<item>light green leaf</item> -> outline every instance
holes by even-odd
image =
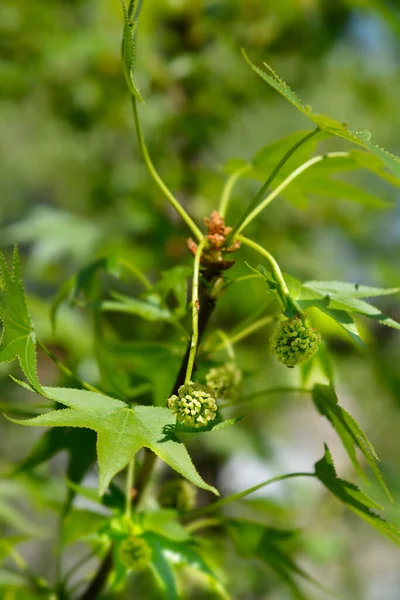
[[[128,313],[131,314],[136,315],[148,321],[167,321],[172,317],[172,313],[166,308],[161,305],[158,297],[154,296],[151,297],[146,300],[135,299],[118,293],[112,293],[112,296],[117,300],[103,301],[94,305],[103,311]]]
[[[104,494],[112,478],[127,465],[140,448],[145,447],[150,449],[175,470],[194,484],[218,495],[217,490],[205,483],[196,470],[185,446],[175,435],[175,417],[168,408],[145,406],[130,407],[123,402],[97,393],[74,389],[45,387],[44,391],[47,396],[69,408],[51,411],[34,418],[25,420],[12,420],[17,423],[29,426],[80,427],[88,428],[97,432],[97,450],[99,466],[99,494]]]
[[[141,525],[144,530],[154,532],[176,542],[183,542],[190,539],[190,535],[179,521],[179,516],[177,511],[172,509],[160,509],[160,510],[143,513],[141,521]]]
[[[152,550],[152,562],[154,566],[158,565],[157,571],[165,586],[169,598],[179,598],[180,596],[172,584],[171,565],[187,566],[192,568],[206,576],[211,587],[225,599],[229,598],[217,576],[207,563],[195,542],[189,543],[187,541],[183,543],[171,540],[154,532],[147,531],[142,536],[148,543]],[[171,571],[166,567],[169,563]],[[159,571],[162,564],[162,572]],[[178,595],[173,596],[173,592]]]
[[[307,281],[302,284],[304,288],[318,292],[323,295],[333,295],[350,298],[366,298],[400,293],[400,287],[394,288],[378,288],[344,282],[332,281]]]
[[[320,414],[324,416],[329,420],[341,439],[346,450],[354,466],[359,474],[363,477],[365,477],[357,458],[356,452],[356,448],[359,448],[380,484],[391,500],[393,500],[376,463],[378,457],[374,448],[361,428],[349,413],[345,409],[340,406],[335,390],[332,386],[316,384],[312,391],[312,397],[315,405]]]
[[[323,197],[335,199],[341,199],[358,203],[371,208],[382,209],[391,208],[391,203],[384,199],[352,184],[348,182],[328,177],[316,176],[311,169],[295,181],[292,187],[299,188],[305,195],[317,195]],[[283,194],[285,196],[286,189]]]
[[[14,536],[3,536],[0,540],[0,562],[7,558],[11,554],[14,547],[30,538],[24,535]]]
[[[324,457],[315,464],[315,475],[323,485],[343,503],[355,513],[386,536],[400,546],[400,530],[394,525],[386,521],[373,510],[382,510],[382,507],[363,492],[355,485],[337,477],[331,453],[325,444],[325,450]]]
[[[143,99],[135,82],[133,77],[135,62],[136,35],[139,16],[143,0],[130,0],[129,7],[128,9],[124,0],[120,0],[123,10],[124,22],[122,48],[122,55],[124,74],[127,85],[130,92],[134,97],[143,102]]]
[[[224,420],[215,420],[207,424],[206,426],[197,428],[193,427],[188,427],[182,424],[177,422],[176,431],[183,433],[192,433],[196,434],[204,432],[217,431],[226,428],[235,424],[243,418],[242,416]]]
[[[305,308],[308,306],[316,306],[328,314],[329,310],[354,312],[366,316],[383,324],[400,330],[400,324],[382,313],[379,309],[359,298],[376,295],[382,295],[380,288],[369,288],[366,286],[359,286],[355,284],[349,284],[338,282],[306,282],[301,287],[299,298],[299,305]],[[397,293],[399,288],[391,288],[386,291],[388,293]]]
[[[290,149],[311,132],[302,130],[291,134],[264,147],[256,153],[253,159],[253,171],[249,174],[260,174],[262,180],[273,171],[279,161]],[[290,158],[281,169],[275,181],[279,182],[285,178],[296,168],[310,158],[317,148],[319,140],[313,137],[299,148]]]
[[[274,71],[268,64],[264,63],[265,71],[258,68],[249,59],[244,51],[242,51],[246,61],[253,70],[266,82],[283,96],[300,111],[309,118],[323,131],[343,138],[370,150],[375,155],[398,177],[400,177],[400,159],[376,145],[372,144],[370,140],[370,133],[366,131],[355,131],[351,130],[344,124],[328,116],[319,114],[313,112],[311,106],[304,104],[296,94]]]
[[[95,536],[102,525],[104,524],[105,518],[104,514],[84,509],[74,509],[69,512],[69,513],[63,521],[62,542],[64,546],[80,541],[86,540]]]
[[[36,362],[36,337],[32,321],[27,309],[25,294],[21,278],[18,252],[15,247],[13,258],[12,274],[8,269],[4,256],[0,254],[0,318],[3,328],[0,346],[0,362],[10,362],[17,358],[28,380],[34,389],[40,392],[41,388],[37,375]]]

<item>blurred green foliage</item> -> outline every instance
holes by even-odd
[[[17,242],[23,257],[23,274],[38,335],[81,377],[101,384],[125,397],[136,386],[152,382],[155,403],[161,404],[173,383],[185,343],[177,329],[130,315],[107,314],[103,322],[108,344],[95,346],[91,317],[79,307],[61,306],[56,332],[50,326],[49,307],[60,286],[81,269],[103,257],[116,257],[143,271],[154,283],[167,268],[192,264],[186,245],[187,230],[151,181],[140,157],[120,57],[122,12],[118,0],[3,1],[0,8],[1,45],[0,202],[1,242],[8,254]],[[136,73],[145,104],[139,107],[150,153],[162,176],[199,223],[216,207],[227,173],[225,165],[232,158],[250,160],[256,151],[282,137],[309,127],[306,119],[252,73],[239,52],[243,46],[254,62],[269,61],[314,109],[372,132],[374,142],[400,155],[398,98],[400,93],[397,65],[400,57],[400,11],[395,0],[170,0],[160,3],[147,1],[142,12]],[[370,207],[314,191],[300,206],[279,197],[251,228],[252,235],[278,258],[283,269],[300,279],[355,281],[372,286],[400,286],[400,215],[398,191],[370,173],[347,173],[346,180],[391,203],[389,207]],[[396,600],[400,592],[397,551],[315,486],[296,482],[248,501],[235,510],[243,518],[256,513],[265,527],[304,528],[302,536],[287,535],[289,548],[314,575],[351,600]],[[227,493],[236,492],[278,473],[311,467],[321,455],[323,438],[338,457],[341,472],[352,471],[323,420],[316,416],[307,398],[283,392],[272,396],[263,395],[236,410],[248,413],[238,425],[214,435],[206,434],[189,447],[202,476]],[[393,521],[400,522],[398,465],[400,413],[399,338],[395,331],[359,323],[369,343],[368,354],[359,353],[336,325],[313,314],[314,323],[322,328],[333,359],[341,402],[358,418],[380,454],[382,471],[397,503],[387,509]],[[0,527],[5,533],[20,535],[20,525],[30,520],[29,535],[43,535],[46,542],[30,542],[20,547],[30,566],[49,577],[49,548],[54,542],[54,513],[66,492],[61,469],[62,457],[47,466],[0,484]],[[286,600],[288,592],[271,570],[266,571],[259,560],[242,561],[217,533],[207,555],[236,576],[226,581],[238,599]],[[237,345],[238,360],[245,374],[245,396],[266,388],[301,384],[299,372],[291,373],[270,358],[267,329]],[[264,281],[255,280],[236,284],[223,295],[213,324],[234,332],[248,316],[261,311],[267,300]],[[27,456],[38,434],[1,419],[0,450],[4,474]],[[11,404],[29,413],[32,396],[12,383],[7,374],[21,376],[16,365],[1,366],[1,407],[7,412]],[[259,182],[244,178],[235,189],[227,225],[234,224],[258,188]],[[112,267],[103,269],[98,285],[106,291],[111,281],[123,293],[141,295],[143,286]],[[39,355],[39,379],[49,385],[71,385],[71,379],[60,374],[44,355]],[[158,598],[145,573],[131,582],[137,598]],[[400,320],[400,308],[395,296],[380,301],[381,310]],[[209,590],[189,579],[187,598],[211,598]],[[5,591],[15,575],[1,572],[0,585]],[[233,277],[250,273],[242,262],[228,274]],[[311,384],[325,374],[316,363],[310,375]],[[348,149],[347,141],[334,140],[329,149]],[[30,591],[3,597],[28,600]],[[323,592],[306,587],[312,597],[323,597]],[[59,448],[71,448],[71,442],[62,439]],[[386,502],[376,484],[375,496]],[[72,447],[81,448],[82,440],[74,440]]]

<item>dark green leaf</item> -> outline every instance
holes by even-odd
[[[331,453],[325,444],[325,453],[323,458],[315,464],[315,475],[325,487],[350,509],[367,522],[400,546],[400,530],[394,525],[386,521],[373,510],[382,510],[382,507],[363,492],[355,485],[337,477]]]
[[[333,387],[326,385],[316,384],[313,389],[312,396],[315,405],[318,411],[329,420],[341,439],[346,450],[354,466],[359,474],[364,477],[363,472],[359,464],[356,453],[356,447],[360,450],[364,456],[380,484],[391,500],[392,500],[390,493],[376,464],[378,458],[374,448],[361,428],[349,413],[343,408],[339,404],[337,396]]]

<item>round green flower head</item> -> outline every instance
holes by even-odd
[[[183,479],[173,479],[165,482],[162,486],[159,494],[158,501],[163,508],[173,508],[181,512],[186,512],[193,509],[195,505],[197,491],[194,485]]]
[[[151,558],[151,548],[143,538],[134,536],[130,536],[121,542],[118,549],[118,554],[119,562],[128,569],[137,570],[135,571],[143,570],[149,565]]]
[[[168,402],[168,406],[176,416],[178,422],[188,427],[194,427],[198,428],[206,426],[208,422],[212,421],[216,418],[217,406],[216,401],[211,390],[197,382],[190,382],[178,388],[178,396],[174,395],[169,398]]]
[[[272,353],[276,354],[279,361],[289,367],[293,367],[304,362],[314,355],[321,340],[320,334],[311,328],[304,325],[302,319],[298,317],[293,317],[279,323],[272,333],[270,340],[270,348]]]
[[[226,399],[234,399],[238,394],[243,375],[234,362],[230,362],[217,367],[211,368],[206,377],[207,386],[214,392],[217,398]]]

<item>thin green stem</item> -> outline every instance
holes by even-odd
[[[223,346],[226,349],[228,356],[231,360],[235,360],[235,353],[231,340],[227,334],[222,330],[218,328],[217,333],[220,338],[221,338]]]
[[[243,174],[251,169],[251,165],[247,165],[242,167],[231,174],[228,178],[224,186],[222,193],[219,207],[218,211],[221,216],[225,217],[231,199],[231,195],[234,187],[237,181]]]
[[[263,276],[260,274],[252,274],[248,275],[242,276],[234,280],[234,284],[235,283],[241,282],[253,279],[263,279]]]
[[[232,346],[261,328],[269,324],[275,320],[275,316],[268,315],[256,321],[242,330],[238,332],[234,335],[228,339],[231,346]],[[225,341],[219,344],[214,348],[213,352],[218,352],[222,350],[226,345]]]
[[[309,140],[320,132],[319,126],[317,128],[305,136],[290,149],[282,158],[273,170],[252,201],[227,238],[226,242],[227,246],[237,233],[243,230],[243,225],[262,199],[264,195],[282,168],[285,164],[295,152],[299,148]]]
[[[152,285],[150,281],[142,271],[124,259],[118,259],[119,264],[128,271],[141,282],[146,289],[147,290],[151,289]]]
[[[230,503],[237,501],[250,494],[270,484],[292,478],[303,477],[315,477],[315,473],[303,472],[298,472],[296,473],[292,473],[275,477],[243,491],[223,498],[209,505],[190,512],[185,515],[185,518],[192,519],[211,513]]]
[[[190,533],[192,533],[201,529],[211,527],[217,527],[221,525],[221,524],[220,520],[213,517],[206,517],[208,518],[200,519],[191,523],[186,526],[186,531]]]
[[[203,238],[203,234],[186,211],[164,183],[155,168],[149,154],[144,138],[139,118],[137,107],[136,99],[132,96],[132,105],[138,141],[144,161],[149,172],[153,179],[170,203],[182,218],[193,234],[198,241],[201,242]]]
[[[241,401],[232,401],[221,404],[221,408],[226,408],[232,406],[239,406],[258,399],[263,398],[268,395],[283,393],[298,393],[311,394],[312,390],[305,388],[288,387],[282,386],[283,387],[270,388],[263,390],[258,391],[243,397],[242,397]]]
[[[197,349],[199,335],[198,326],[199,312],[200,308],[199,303],[199,287],[200,265],[200,260],[206,241],[205,237],[199,245],[197,249],[194,261],[194,265],[192,289],[192,335],[189,354],[186,371],[185,380],[185,384],[191,380]]]
[[[44,345],[41,341],[37,339],[37,344],[42,350],[59,368],[63,373],[72,378],[80,382],[80,383],[86,390],[101,394],[103,393],[100,390],[88,383],[78,377],[65,365],[55,356],[53,352]]]
[[[278,186],[257,206],[245,217],[236,229],[236,233],[240,233],[262,211],[269,204],[291,183],[305,171],[319,162],[332,158],[344,158],[349,156],[349,152],[332,152],[323,155],[319,155],[312,158],[308,161],[304,163],[296,169]]]
[[[134,473],[135,459],[133,458],[129,463],[127,468],[126,479],[125,502],[125,513],[126,517],[130,518],[131,514],[132,500],[132,493],[134,477]]]
[[[252,240],[241,235],[239,235],[235,238],[242,243],[248,246],[263,256],[269,263],[277,284],[278,284],[278,295],[283,311],[285,311],[289,301],[294,306],[302,318],[303,319],[305,318],[302,310],[294,299],[292,299],[288,288],[280,268],[273,256],[264,248]]]

